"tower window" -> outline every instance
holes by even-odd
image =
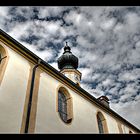
[[[66,90],[62,88],[60,90],[59,88],[58,95],[58,111],[61,119],[66,123],[70,123],[72,119],[72,100],[68,93],[66,93]]]

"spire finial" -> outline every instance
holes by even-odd
[[[71,51],[71,49],[68,45],[67,41],[66,44],[64,48],[64,53],[68,52],[71,53],[70,49]]]

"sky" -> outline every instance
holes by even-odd
[[[59,71],[57,63],[57,59],[62,55],[66,40],[71,48],[72,53],[79,58],[79,66],[78,70],[82,73],[81,86],[84,89],[96,98],[102,95],[104,95],[108,97],[110,101],[110,108],[116,112],[138,128],[140,129],[140,110],[139,112],[140,104],[140,6],[119,6],[115,7],[111,6],[74,6],[76,7],[68,6],[34,6],[22,6],[16,7],[12,6],[0,7],[0,28],[41,58],[49,64]]]

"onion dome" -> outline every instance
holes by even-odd
[[[59,57],[57,61],[58,63],[58,67],[60,70],[65,69],[77,69],[78,67],[78,58],[74,55],[72,54],[71,49],[67,44],[67,43],[66,41],[66,46],[64,47],[64,51],[63,55]]]

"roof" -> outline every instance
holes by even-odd
[[[139,133],[140,133],[140,130],[132,124],[118,114],[116,112],[109,108],[104,105],[89,93],[79,86],[75,84],[75,83],[58,71],[46,62],[32,52],[24,46],[9,35],[2,30],[0,28],[0,39],[4,40],[6,42],[11,45],[11,46],[15,48],[15,46],[17,50],[24,55],[28,57],[30,57],[28,58],[36,63],[37,63],[39,59],[41,60],[40,65],[45,69],[55,76],[57,78],[64,82],[85,97],[90,101],[94,103],[99,107],[102,108],[102,109],[116,118],[116,117],[121,121],[122,121],[130,127]]]

